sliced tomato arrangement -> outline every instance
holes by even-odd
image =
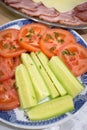
[[[5,58],[1,56],[0,57],[0,110],[11,110],[19,106],[19,100],[16,88],[15,84],[14,86],[15,81],[14,77],[15,71],[16,66],[17,66],[21,63],[20,61],[20,57],[17,57]]]
[[[19,99],[15,85],[15,80],[13,79],[8,79],[8,80],[1,82],[0,83],[0,110],[10,110],[15,108],[19,106],[20,102],[19,104]]]
[[[14,72],[17,65],[18,66],[21,62],[20,61],[20,57],[6,58],[4,58],[0,56],[0,82],[3,81],[4,81],[14,76]]]
[[[0,32],[0,55],[4,57],[14,57],[19,55],[23,52],[26,52],[26,50],[20,47],[18,43],[18,38],[19,30],[15,29],[7,29]]]
[[[45,32],[47,31],[48,27],[42,24],[36,23],[37,24],[33,23],[32,24],[28,24],[23,26],[20,30],[18,38],[19,44],[19,45],[29,51],[29,52],[33,51],[36,52],[34,51],[39,51],[40,50],[39,41]]]
[[[63,29],[57,28],[59,29],[55,28],[54,29],[50,29],[46,31],[46,32],[43,36],[40,41],[40,47],[42,52],[44,53],[50,58],[55,55],[56,55],[60,48],[61,47],[65,45],[66,44],[72,44],[73,42],[73,45],[76,41],[75,37],[68,31]]]
[[[64,62],[72,72],[75,76],[79,76],[84,73],[87,72],[87,48],[86,48],[81,45],[77,43],[75,44],[68,44],[60,48],[59,52],[58,50],[58,55]]]
[[[15,84],[15,68],[21,63],[20,58],[21,53],[26,52],[32,52],[41,51],[50,58],[55,55],[59,56],[64,62],[67,66],[72,72],[75,76],[79,76],[84,73],[87,72],[87,48],[86,48],[82,46],[77,43],[75,37],[68,31],[63,29],[57,28],[52,28],[54,29],[49,28],[45,25],[37,23],[31,23],[33,24],[28,24],[23,26],[20,30],[14,29],[7,29],[0,32],[0,110],[10,110],[15,108],[19,106],[20,105],[18,96]]]

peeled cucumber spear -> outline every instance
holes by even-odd
[[[59,93],[56,88],[49,76],[48,74],[45,70],[43,66],[36,55],[37,54],[33,52],[31,53],[30,54],[30,55],[36,65],[38,70],[42,76],[49,90],[51,98],[55,98],[55,97],[59,96]]]
[[[59,97],[49,101],[45,102],[34,107],[28,110],[30,111],[27,111],[27,115],[28,115],[30,120],[42,120],[52,118],[52,117],[61,115],[74,109],[74,106],[72,98],[70,95],[64,95],[66,96]]]
[[[73,98],[76,96],[81,92],[83,92],[81,91],[85,88],[83,86],[78,80],[71,72],[67,67],[58,56],[54,56],[50,59],[49,64],[49,65],[51,69],[55,75],[56,77],[61,83],[67,91],[69,95],[70,94]]]
[[[15,73],[16,83],[17,88],[19,96],[21,108],[24,109],[32,107],[36,105],[37,105],[37,100],[33,86],[31,80],[25,67],[23,64],[19,64],[21,65],[17,66]]]
[[[22,63],[24,64],[30,76],[32,83],[34,87],[34,91],[35,90],[38,101],[38,102],[51,95],[50,94],[50,93],[42,77],[38,71],[36,66],[29,54],[25,53],[24,52],[21,56]]]
[[[50,78],[54,84],[56,88],[61,96],[64,96],[67,92],[63,86],[56,77],[50,68],[48,64],[49,60],[48,58],[44,53],[40,52],[36,52],[36,54],[41,63],[45,69],[45,70],[48,74]]]

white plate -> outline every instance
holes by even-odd
[[[57,124],[59,124],[71,118],[80,110],[81,110],[81,108],[85,103],[87,100],[87,73],[84,74],[77,78],[81,81],[79,82],[82,82],[85,87],[85,88],[84,92],[83,92],[74,99],[74,101],[75,109],[71,112],[64,114],[61,116],[57,116],[53,118],[47,120],[39,121],[32,121],[28,120],[24,112],[25,111],[23,111],[19,109],[18,108],[13,110],[7,111],[0,111],[0,121],[4,122],[5,123],[13,126],[16,127],[27,129],[40,129],[44,128]],[[4,25],[0,26],[0,30],[3,30],[9,28],[13,28],[20,29],[20,27],[26,24],[29,24],[33,22],[32,20],[24,19],[18,19],[20,20],[16,20],[8,23]],[[87,47],[87,43],[82,39],[80,35],[73,30],[69,30],[76,38],[76,39],[78,43],[83,45],[83,46]]]

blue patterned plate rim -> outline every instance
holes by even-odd
[[[9,111],[0,111],[0,121],[2,121],[2,122],[12,126],[14,127],[28,129],[40,129],[50,127],[54,125],[57,125],[62,123],[70,119],[76,115],[82,108],[86,102],[87,100],[87,73],[84,74],[77,78],[83,83],[83,84],[85,88],[85,90],[74,99],[74,101],[75,109],[72,111],[68,113],[66,113],[60,116],[57,116],[53,118],[47,120],[39,121],[32,121],[28,120],[23,111],[18,109],[17,107],[16,109]],[[8,23],[1,26],[0,27],[0,31],[8,28],[15,28],[20,29],[20,27],[26,24],[29,24],[33,22],[32,20],[23,18],[24,19],[20,19],[9,22]],[[81,44],[87,48],[87,44],[86,42],[76,31],[68,29],[68,31],[70,31],[75,37],[78,43]]]

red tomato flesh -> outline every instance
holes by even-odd
[[[48,28],[48,27],[42,24],[36,23],[31,23],[33,24],[28,24],[23,26],[20,30],[18,39],[19,43],[19,45],[29,51],[29,52],[33,51],[36,52],[34,51],[39,51],[40,49],[39,45],[39,41]]]
[[[65,46],[60,48],[60,50],[59,50],[57,55],[61,58],[68,67],[72,72],[75,76],[79,76],[85,73],[86,71],[87,73],[87,48],[86,48],[81,45],[77,43],[75,44],[68,44]]]
[[[15,80],[13,79],[10,79],[6,80],[2,82],[0,82],[0,110],[11,110],[17,107],[19,107],[19,99],[15,85]]]
[[[8,79],[13,77],[14,76],[14,72],[17,65],[18,66],[21,62],[20,61],[20,57],[9,58],[5,58],[0,56],[0,81],[4,81]]]
[[[55,55],[56,55],[60,48],[61,47],[65,45],[66,44],[71,44],[76,42],[76,39],[75,38],[70,32],[63,29],[53,28],[55,29],[50,29],[46,31],[46,32],[43,36],[40,41],[40,47],[42,52],[44,53],[50,58]]]
[[[0,32],[0,54],[1,56],[9,58],[7,57],[15,57],[19,55],[24,52],[26,52],[26,50],[20,47],[18,43],[18,38],[19,30],[15,29],[7,29]]]

